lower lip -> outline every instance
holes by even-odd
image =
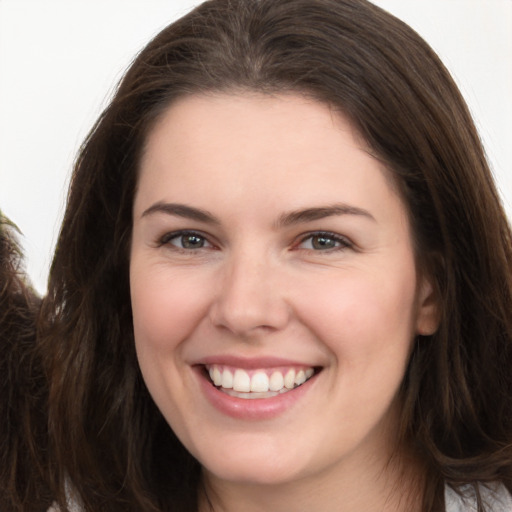
[[[217,410],[224,414],[233,418],[254,421],[270,419],[277,417],[296,405],[305,395],[316,381],[317,374],[303,384],[289,391],[273,397],[265,398],[245,399],[231,396],[221,391],[213,385],[209,379],[203,373],[202,369],[198,369],[197,373],[199,376],[200,383],[202,390],[209,401]]]

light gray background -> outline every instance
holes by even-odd
[[[201,1],[180,0],[0,0],[0,207],[19,227],[24,235],[22,240],[27,259],[27,269],[36,289],[44,294],[48,269],[64,206],[68,176],[78,147],[107,101],[122,73],[138,50],[163,27]],[[508,212],[512,219],[512,0],[373,0],[378,4],[410,24],[433,46],[455,77],[475,117]]]

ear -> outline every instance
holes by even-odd
[[[428,336],[435,333],[439,326],[441,314],[440,301],[437,293],[429,278],[423,275],[418,285],[416,331],[416,335]]]

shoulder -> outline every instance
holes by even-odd
[[[71,502],[67,504],[69,512],[82,512],[82,508],[75,503]],[[55,502],[47,511],[48,512],[60,512],[61,509],[59,507]]]
[[[512,512],[512,497],[504,485],[499,482],[494,484],[480,484],[479,489],[482,499],[486,508],[486,512]],[[477,512],[475,489],[471,486],[465,486],[460,489],[460,494],[452,489],[449,485],[445,485],[445,496],[446,512]]]
[[[77,494],[74,490],[69,482],[66,482],[66,504],[68,512],[83,512],[83,508],[81,504],[81,500],[78,498]],[[51,507],[46,512],[60,512],[61,510],[57,503],[55,501]]]

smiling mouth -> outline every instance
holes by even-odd
[[[290,391],[302,385],[319,372],[319,369],[312,367],[291,367],[250,370],[215,364],[205,366],[206,374],[217,389],[231,396],[248,399],[263,398],[270,398]]]

